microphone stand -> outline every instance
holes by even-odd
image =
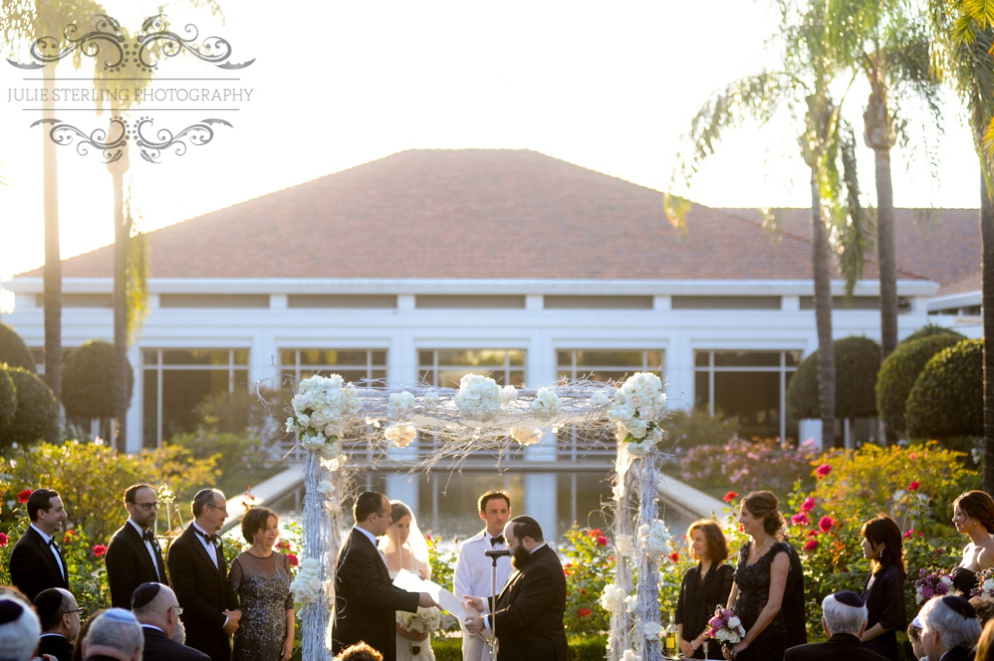
[[[485,555],[491,558],[492,562],[492,588],[493,610],[496,611],[496,601],[498,594],[496,587],[497,562],[500,557],[513,555],[510,550],[503,549],[485,551]],[[491,631],[493,638],[493,644],[488,643],[491,661],[496,661],[496,646],[497,642],[496,623],[496,618],[494,618]]]

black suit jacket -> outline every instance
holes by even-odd
[[[556,553],[547,545],[532,552],[525,563],[513,572],[497,598],[493,614],[488,616],[491,628],[496,633],[498,644],[497,661],[566,661],[568,648],[563,622],[566,600],[566,584],[563,566]]]
[[[393,585],[384,561],[378,550],[362,532],[354,529],[340,551],[337,563],[336,580],[336,616],[333,632],[333,651],[336,655],[345,647],[363,641],[381,653],[385,661],[396,661],[395,611],[416,612],[418,605],[419,593],[405,591]]]
[[[48,545],[34,528],[29,527],[14,546],[9,559],[9,566],[12,583],[17,587],[32,601],[42,591],[48,588],[60,588],[69,589],[67,577],[60,568]],[[63,567],[65,567],[65,560],[59,552]]]
[[[168,552],[167,561],[173,589],[184,612],[181,616],[186,629],[187,645],[203,652],[216,661],[230,661],[230,638],[223,630],[225,619],[223,611],[238,609],[237,597],[226,580],[227,566],[219,545],[217,548],[220,568],[211,561],[192,524],[172,542]]]
[[[72,657],[72,646],[69,640],[62,635],[58,634],[42,634],[39,640],[37,656],[48,654],[54,656],[60,661],[71,661]]]
[[[784,592],[781,609],[783,614],[786,631],[786,647],[788,648],[807,643],[806,620],[806,606],[804,586],[803,568],[798,554],[792,545],[788,543],[789,569]]]
[[[800,645],[786,649],[784,656],[784,661],[836,661],[841,658],[850,661],[886,661],[886,657],[877,654],[865,648],[856,635],[843,633],[835,633],[826,642]]]
[[[158,569],[154,565],[143,540],[134,526],[127,522],[114,534],[108,546],[105,559],[112,606],[130,610],[132,593],[140,585],[146,582],[157,582],[168,585],[164,563],[157,543],[153,543]]]
[[[167,637],[164,633],[156,628],[141,626],[145,640],[142,661],[210,661],[210,657],[198,650],[176,642]]]

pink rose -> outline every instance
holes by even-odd
[[[805,513],[794,514],[791,518],[791,523],[794,525],[807,525],[810,521]]]
[[[802,504],[800,508],[802,512],[809,512],[815,507],[815,502],[814,498],[809,496],[805,500]]]
[[[100,557],[106,554],[107,548],[105,545],[99,544],[92,547],[92,553],[94,557]]]
[[[295,554],[287,554],[286,556],[288,564],[292,566],[298,566],[299,561]]]
[[[828,532],[832,528],[834,524],[834,520],[827,516],[824,516],[819,520],[818,525],[819,529],[823,532]]]
[[[909,483],[907,490],[912,491],[917,490],[921,484],[917,481],[913,481]]]
[[[905,539],[909,539],[913,536],[914,532],[914,528],[908,530],[903,534]]]
[[[812,551],[818,548],[818,543],[816,539],[811,539],[804,545],[803,550],[806,551]]]
[[[831,471],[831,467],[827,464],[822,464],[816,468],[815,472],[818,479],[820,479],[828,475]]]

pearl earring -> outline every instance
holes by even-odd
[[[884,549],[881,549],[878,554],[878,559],[882,559],[884,554]]]

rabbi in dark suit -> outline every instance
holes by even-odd
[[[55,490],[39,489],[29,495],[26,506],[31,524],[14,546],[9,559],[10,581],[32,601],[39,593],[48,588],[60,588],[69,589],[67,568],[58,545],[53,537],[62,527],[62,523],[67,517],[60,495]]]
[[[363,641],[381,653],[384,661],[396,661],[396,638],[395,611],[415,612],[419,606],[428,607],[436,604],[427,593],[408,592],[393,585],[384,559],[377,549],[376,538],[385,534],[391,522],[391,509],[389,499],[379,492],[365,492],[357,498],[353,508],[356,525],[339,553],[336,576],[336,617],[333,633],[333,653],[337,654],[344,648]]]
[[[532,517],[520,516],[511,520],[505,527],[504,536],[512,555],[512,564],[515,568],[496,599],[489,598],[490,613],[467,618],[466,627],[471,634],[479,634],[484,628],[497,634],[497,661],[566,661],[568,648],[563,622],[566,600],[566,582],[562,563],[556,553],[545,543],[540,525]],[[478,596],[469,599],[469,604],[482,613],[485,604]]]
[[[112,606],[127,609],[131,608],[131,598],[136,588],[143,583],[152,582],[167,584],[165,567],[154,529],[158,506],[155,489],[147,484],[134,484],[125,491],[124,505],[129,515],[128,520],[114,535],[107,549],[105,559]]]
[[[852,591],[844,591],[826,596],[822,603],[822,626],[829,638],[824,642],[800,645],[786,649],[783,661],[834,661],[839,658],[849,661],[886,661],[886,657],[879,655],[863,646],[860,637],[867,623],[867,610],[861,597]]]
[[[225,497],[219,490],[205,489],[197,493],[193,501],[192,510],[195,519],[185,531],[173,541],[168,551],[167,562],[173,589],[184,612],[182,616],[187,635],[186,644],[207,654],[214,661],[230,661],[230,635],[237,629],[241,613],[238,606],[237,598],[226,579],[227,567],[218,535],[227,514]]]

